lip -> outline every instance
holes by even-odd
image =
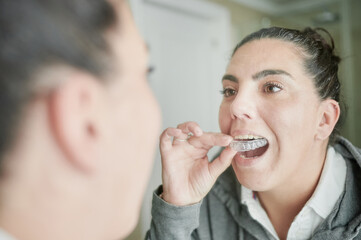
[[[242,168],[246,167],[250,167],[254,166],[259,163],[263,161],[261,160],[264,160],[264,157],[267,153],[269,146],[268,144],[267,146],[267,150],[261,155],[257,157],[248,158],[242,157],[241,152],[237,153],[233,159],[237,166]]]
[[[268,139],[262,135],[254,131],[247,130],[243,129],[244,130],[236,130],[231,132],[231,135],[233,138],[237,136],[244,135],[252,135],[261,137],[267,140],[267,150],[261,155],[257,157],[249,158],[242,157],[241,152],[237,153],[234,158],[233,160],[238,167],[245,168],[254,166],[259,163],[263,160],[268,151],[270,146],[268,145],[270,144]]]
[[[240,153],[237,153],[234,158],[233,160],[236,164],[237,166],[242,167],[251,167],[255,165],[259,162],[260,158],[261,157],[251,158],[243,158]]]

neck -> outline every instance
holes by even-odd
[[[257,194],[260,201],[275,229],[280,239],[286,239],[288,230],[294,219],[302,209],[313,194],[318,184],[322,171],[326,156],[326,145],[318,148],[323,150],[316,152],[315,149],[309,152],[316,153],[311,156],[307,156],[309,162],[308,167],[301,168],[288,179],[287,183],[276,187],[269,191],[259,192]]]
[[[91,219],[97,219],[97,216],[92,216],[96,211],[89,206],[97,206],[89,196],[87,186],[84,182],[84,180],[71,172],[71,168],[67,167],[65,161],[61,161],[61,156],[53,146],[50,140],[42,142],[41,146],[34,141],[29,144],[19,144],[16,150],[9,154],[7,158],[1,159],[5,164],[2,169],[4,174],[0,182],[0,227],[17,239],[26,240],[43,240],[50,239],[54,240],[73,239],[100,239],[98,233],[93,231],[98,228],[92,228],[92,224]]]
[[[17,239],[26,240],[42,240],[51,239],[55,240],[68,239],[94,239],[93,236],[79,236],[79,233],[85,233],[92,232],[86,229],[87,220],[85,216],[89,215],[89,209],[86,209],[85,204],[78,201],[80,193],[71,193],[66,189],[58,189],[54,188],[54,182],[49,181],[46,176],[32,172],[28,169],[25,169],[14,176],[12,174],[6,179],[2,180],[0,188],[1,203],[0,208],[0,227]],[[22,161],[19,159],[10,159],[27,165],[28,160]],[[54,175],[50,171],[48,175]],[[30,162],[36,164],[35,160]],[[78,230],[83,229],[83,231]]]

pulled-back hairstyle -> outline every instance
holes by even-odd
[[[291,29],[276,27],[262,29],[247,36],[236,46],[232,54],[232,57],[239,48],[245,44],[252,41],[266,38],[271,39],[277,39],[292,43],[301,50],[304,63],[304,67],[306,71],[313,79],[314,85],[321,100],[329,99],[333,99],[339,103],[341,110],[340,118],[335,127],[329,139],[329,144],[334,144],[336,136],[338,135],[346,113],[346,108],[341,97],[341,87],[338,75],[338,66],[341,59],[335,53],[334,41],[328,31],[322,28],[310,29],[312,28],[306,28],[302,31]],[[319,32],[325,33],[330,39],[330,44],[321,36]]]
[[[115,24],[116,15],[112,6],[106,0],[0,0],[0,161],[8,148],[12,146],[24,107],[32,96],[35,72],[40,70],[47,66],[58,64],[68,65],[100,76],[104,69],[101,59],[109,55],[106,41],[103,37],[104,31]]]

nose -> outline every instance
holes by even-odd
[[[232,119],[240,119],[249,120],[254,119],[254,118],[256,114],[256,99],[254,95],[249,92],[245,90],[241,91],[238,91],[237,95],[236,96],[230,106],[230,111]]]

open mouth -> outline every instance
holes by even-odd
[[[235,151],[239,152],[240,156],[244,158],[255,158],[260,156],[264,154],[268,148],[269,145],[267,139],[264,138],[259,136],[249,135],[242,135],[240,136],[236,136],[229,146]]]

